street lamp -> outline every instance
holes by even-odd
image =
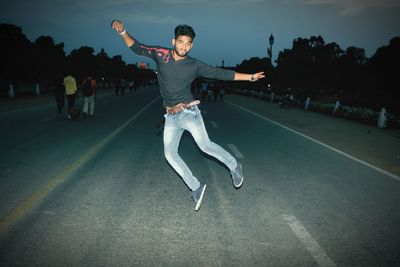
[[[267,50],[268,55],[270,63],[270,66],[269,64],[268,68],[272,66],[272,47],[274,43],[274,38],[272,34],[272,32],[269,38],[269,46]],[[269,77],[269,82],[267,86],[268,86],[268,92],[271,92],[271,102],[273,102],[274,97],[274,93],[272,92],[271,91],[271,77]],[[273,69],[272,67],[271,71]]]
[[[274,38],[272,34],[271,34],[269,38],[269,48],[267,50],[268,55],[271,65],[272,63],[272,46],[274,42]]]

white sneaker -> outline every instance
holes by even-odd
[[[202,203],[202,202],[206,187],[206,184],[202,185],[200,185],[200,187],[196,190],[192,192],[192,196],[191,197],[195,203],[195,211],[197,211],[199,210]]]
[[[235,170],[231,171],[231,173],[233,184],[235,188],[240,188],[242,184],[244,179],[243,175],[242,166],[240,162],[237,162],[237,166]]]

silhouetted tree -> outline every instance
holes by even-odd
[[[321,92],[329,96],[339,95],[346,104],[370,107],[380,109],[383,105],[391,112],[400,113],[400,93],[397,76],[400,71],[400,37],[396,37],[390,40],[389,45],[380,47],[370,59],[366,58],[364,49],[350,46],[344,51],[335,43],[326,43],[321,36],[312,36],[308,38],[297,38],[293,40],[292,47],[279,52],[275,68],[268,58],[261,58],[253,57],[236,66],[235,71],[250,72],[264,71],[268,78],[258,83],[233,83],[231,85],[252,88],[266,88],[266,83],[272,83],[273,90],[278,93],[279,87],[282,91],[290,87],[296,90],[298,98],[304,98],[309,96],[313,99],[317,99]],[[55,44],[53,39],[49,36],[41,36],[32,44],[24,34],[21,28],[12,24],[0,24],[0,41],[2,45],[0,52],[0,92],[4,95],[10,81],[28,81],[32,82],[36,80],[58,82],[69,72],[77,78],[78,82],[83,80],[84,76],[91,75],[98,79],[115,80],[123,77],[140,83],[146,80],[156,78],[155,72],[147,69],[140,69],[135,65],[126,65],[120,55],[109,58],[103,48],[96,56],[93,48],[86,46],[75,49],[66,57],[63,43]]]
[[[337,82],[333,83],[334,87],[334,91],[331,93],[337,93],[342,98],[342,102],[346,103],[347,105],[366,106],[365,99],[367,95],[367,91],[365,87],[365,71],[364,64],[366,60],[365,50],[360,48],[354,47],[348,47],[344,53],[340,57],[338,61],[338,68],[335,73],[339,79]]]
[[[266,80],[263,80],[254,84],[252,84],[244,83],[240,85],[241,87],[254,88],[259,90],[265,88],[266,88],[266,83],[270,82],[272,75],[274,67],[273,67],[269,58],[262,58],[254,57],[250,59],[242,61],[241,65],[237,65],[235,70],[238,72],[247,73],[253,73],[262,71],[266,74],[267,78]]]
[[[31,79],[39,81],[43,85],[51,84],[54,83],[54,79],[59,79],[60,73],[64,72],[65,65],[65,61],[64,44],[62,43],[55,45],[53,39],[49,36],[40,36],[34,43],[32,47],[31,56]]]
[[[21,28],[11,24],[0,24],[0,42],[2,47],[0,50],[0,86],[1,91],[7,90],[8,84],[11,81],[18,81],[25,80],[28,72],[29,68],[27,61],[31,48],[31,43],[23,33]]]
[[[95,71],[92,75],[98,79],[103,79],[103,78],[107,80],[111,79],[110,71],[108,67],[110,64],[110,60],[107,54],[104,50],[103,47],[100,52],[96,55],[95,60]]]
[[[120,79],[126,76],[126,71],[125,66],[126,68],[126,63],[122,60],[122,56],[121,55],[117,55],[117,56],[112,57],[110,63],[110,74],[113,79]]]
[[[78,49],[73,49],[67,59],[69,62],[69,67],[72,68],[69,72],[75,73],[76,78],[78,82],[82,82],[84,78],[88,76],[92,76],[95,71],[95,64],[96,62],[94,54],[94,49],[91,47],[85,46],[83,46]]]
[[[391,39],[388,46],[383,46],[377,49],[376,53],[370,58],[366,64],[366,78],[368,82],[369,91],[373,94],[376,101],[380,106],[385,106],[390,111],[400,113],[400,92],[398,78],[400,71],[400,37],[396,37]]]

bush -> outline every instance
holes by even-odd
[[[335,113],[334,115],[333,112],[335,104],[331,103],[311,102],[310,107],[309,105],[309,110],[331,115],[338,117],[356,121],[372,125],[377,125],[378,120],[379,116],[379,112],[374,111],[370,109],[362,107],[353,107],[341,105]],[[399,128],[399,119],[393,115],[389,113],[387,123],[388,128]]]
[[[340,117],[357,121],[373,125],[376,125],[378,120],[379,114],[379,113],[366,108],[357,107],[341,106],[335,115],[339,117]]]
[[[400,118],[395,116],[392,114],[388,114],[387,124],[387,128],[392,129],[400,129]]]
[[[377,126],[379,115],[381,113],[367,108],[361,107],[352,107],[343,105],[339,106],[338,110],[333,115],[333,112],[335,105],[334,103],[327,103],[312,101],[309,106],[309,110],[335,116],[337,117],[351,120],[372,125]],[[389,129],[400,129],[400,117],[394,115],[389,113],[387,115],[387,119],[386,124]],[[249,96],[253,96],[249,90],[238,91],[237,89],[236,93]],[[282,100],[284,97],[275,94],[275,101]],[[296,101],[297,106],[303,107],[303,103]],[[266,99],[270,99],[270,95],[265,95]]]
[[[328,103],[315,102],[311,102],[308,110],[315,111],[327,114],[332,114],[334,108],[334,104]]]

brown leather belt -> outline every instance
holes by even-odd
[[[180,103],[172,107],[166,106],[166,112],[169,114],[174,115],[186,109],[188,109],[201,103],[200,102],[199,100],[195,100],[188,103]]]

